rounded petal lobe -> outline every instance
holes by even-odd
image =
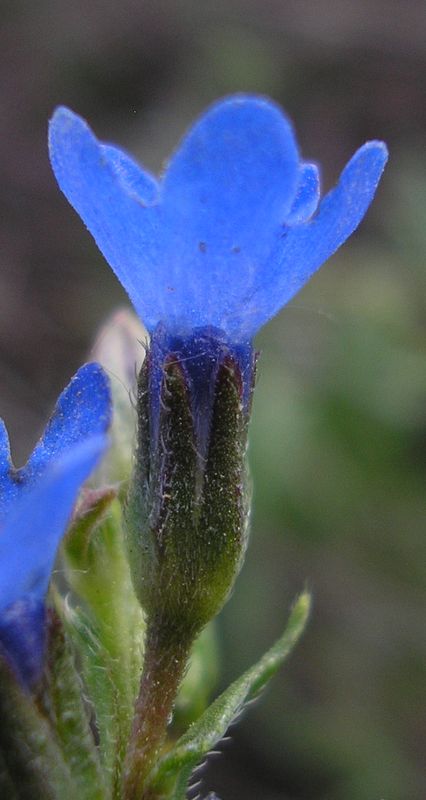
[[[101,251],[128,293],[138,313],[144,316],[145,311],[158,305],[156,287],[157,273],[161,266],[158,255],[160,239],[156,206],[152,205],[155,188],[154,179],[135,165],[127,155],[108,145],[100,144],[85,121],[66,108],[60,107],[55,112],[49,125],[49,147],[51,163],[60,188],[86,225]],[[145,301],[141,307],[141,297]]]
[[[111,423],[112,403],[109,379],[98,363],[89,363],[80,368],[60,396],[42,438],[36,446],[27,464],[21,471],[22,477],[27,485],[32,482],[52,463],[67,452],[73,446],[92,436],[105,433]]]
[[[336,187],[327,194],[321,203],[318,212],[309,222],[285,229],[280,235],[275,251],[264,268],[255,293],[247,300],[247,330],[253,334],[299,291],[320,266],[341,246],[357,227],[363,218],[373,198],[388,157],[387,148],[383,142],[372,141],[367,143],[356,152],[343,171]]]
[[[12,604],[28,596],[42,600],[46,592],[58,545],[64,533],[80,486],[94,468],[107,445],[108,441],[106,436],[95,436],[84,442],[73,447],[60,459],[53,464],[36,484],[16,501],[0,532],[0,614]]]
[[[171,315],[176,314],[176,306],[184,316],[191,312],[191,326],[210,324],[220,326],[223,315],[221,308],[238,306],[242,291],[253,283],[258,264],[268,253],[273,233],[284,221],[294,201],[299,177],[298,152],[291,124],[281,111],[273,103],[257,97],[235,96],[217,103],[198,121],[186,137],[172,159],[165,174],[162,198],[164,226],[170,231],[168,259],[175,269],[171,281],[173,291],[169,303]]]

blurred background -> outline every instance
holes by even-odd
[[[63,102],[89,119],[99,136],[123,145],[156,172],[194,116],[216,97],[240,90],[268,94],[285,107],[295,124],[304,157],[321,163],[324,189],[330,188],[353,151],[369,137],[387,141],[392,157],[375,201],[361,229],[257,339],[261,355],[250,451],[255,490],[252,535],[247,561],[232,598],[218,623],[223,668],[217,690],[251,664],[280,632],[294,595],[307,583],[315,597],[310,627],[290,662],[265,695],[233,731],[232,741],[206,771],[203,792],[213,789],[225,800],[421,800],[426,796],[424,691],[425,645],[426,309],[426,179],[424,78],[426,74],[426,8],[422,0],[174,0],[90,0],[0,0],[0,412],[9,426],[15,462],[21,465],[42,428],[56,396],[85,357],[101,322],[127,299],[85,229],[57,189],[47,160],[46,125],[54,105]]]

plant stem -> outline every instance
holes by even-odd
[[[147,777],[159,756],[164,743],[176,696],[185,671],[192,643],[192,637],[187,638],[174,635],[170,625],[165,625],[158,618],[148,621],[143,671],[141,678],[139,695],[136,701],[131,735],[125,761],[123,776],[124,800],[148,800],[151,796],[145,786]]]

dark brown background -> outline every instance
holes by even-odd
[[[260,91],[282,103],[295,122],[304,156],[322,163],[325,188],[329,188],[354,149],[370,137],[387,141],[392,158],[376,200],[360,231],[259,338],[262,355],[252,434],[251,459],[256,489],[251,547],[243,575],[220,624],[224,678],[230,679],[256,658],[279,632],[292,596],[307,580],[315,595],[315,609],[309,630],[292,662],[234,734],[234,742],[206,775],[205,789],[215,788],[224,800],[422,800],[426,791],[422,762],[425,728],[421,713],[421,692],[425,652],[423,624],[426,412],[425,325],[425,261],[426,168],[424,147],[425,5],[418,1],[248,0],[81,2],[3,0],[0,6],[0,382],[0,413],[8,422],[16,463],[22,462],[42,428],[55,397],[84,358],[96,330],[107,313],[127,299],[80,222],[57,190],[47,159],[46,124],[54,105],[63,102],[88,118],[100,136],[123,145],[156,171],[192,118],[216,97],[239,90]]]

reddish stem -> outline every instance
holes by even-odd
[[[151,800],[151,795],[145,785],[147,777],[158,759],[165,741],[168,725],[170,721],[176,696],[188,662],[192,641],[187,642],[170,635],[170,627],[166,625],[166,631],[158,620],[153,620],[148,626],[145,649],[144,664],[141,680],[139,695],[136,701],[131,735],[125,761],[123,777],[124,796],[125,800]]]

